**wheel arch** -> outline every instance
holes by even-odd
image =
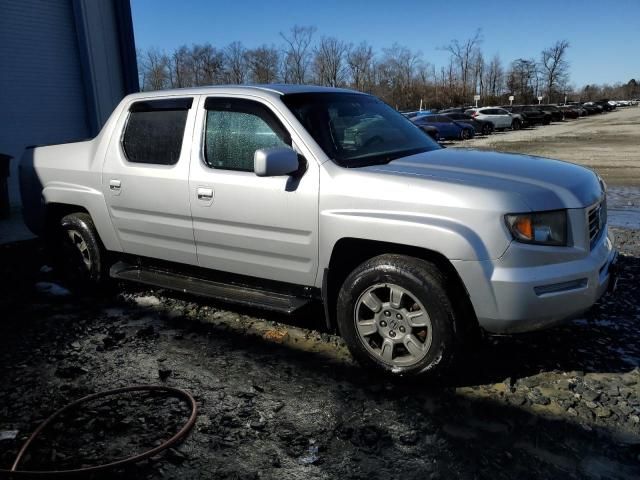
[[[474,336],[479,330],[478,321],[466,287],[451,262],[440,252],[420,247],[389,242],[348,237],[344,237],[336,242],[332,251],[328,267],[323,271],[322,292],[326,323],[330,331],[337,332],[336,311],[336,301],[339,290],[347,276],[359,265],[369,259],[384,254],[398,254],[418,258],[434,264],[444,275],[446,279],[446,289],[454,297],[452,302],[456,308],[455,323],[454,327],[457,335],[463,338]]]
[[[49,228],[53,226],[53,222],[58,221],[64,216],[76,212],[85,212],[91,216],[101,241],[107,250],[121,252],[122,249],[114,228],[104,197],[101,192],[91,188],[67,184],[52,184],[44,188],[42,192],[44,203],[44,219],[45,235]]]

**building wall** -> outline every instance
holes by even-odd
[[[137,72],[135,64],[135,51],[128,0],[0,0],[0,152],[14,156],[11,167],[10,198],[13,205],[18,203],[17,165],[24,148],[30,145],[60,143],[92,137],[99,131],[113,109],[124,95],[137,90]]]

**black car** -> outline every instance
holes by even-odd
[[[603,110],[607,112],[610,111],[614,110],[617,106],[610,104],[608,99],[603,99],[595,102],[596,105],[598,105],[602,106]]]
[[[551,115],[551,120],[555,122],[559,122],[564,120],[564,114],[562,110],[557,107],[559,106],[551,105],[538,105],[539,109]]]
[[[452,112],[439,112],[454,120],[470,124],[474,127],[474,129],[477,134],[488,135],[492,133],[494,129],[494,125],[490,121],[484,120],[476,119],[470,115],[464,113]]]
[[[603,107],[599,105],[597,105],[593,103],[586,103],[582,105],[582,108],[586,109],[590,115],[601,113],[604,111]]]
[[[464,113],[467,109],[468,107],[462,107],[458,108],[449,108],[438,111],[439,114],[460,113]]]
[[[536,125],[548,125],[551,121],[551,115],[540,110],[537,106],[527,105],[515,105],[513,106],[506,106],[500,107],[510,112],[518,113],[522,116],[524,125],[526,127]]]

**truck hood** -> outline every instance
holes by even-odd
[[[446,181],[469,185],[479,188],[491,189],[518,194],[532,210],[549,210],[567,208],[583,208],[592,204],[601,199],[604,193],[598,176],[592,170],[567,162],[528,155],[510,154],[462,149],[440,149],[394,160],[388,164],[365,167],[365,170],[392,175],[428,178],[437,181]]]

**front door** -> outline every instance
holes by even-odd
[[[192,132],[195,113],[195,102],[193,98],[169,98],[140,100],[129,105],[119,118],[104,161],[102,181],[104,195],[107,201],[112,221],[124,251],[131,254],[196,265],[197,261],[191,216],[188,179]]]
[[[296,137],[284,127],[279,113],[271,106],[259,101],[232,97],[210,97],[202,100],[197,114],[194,144],[200,147],[192,153],[189,184],[195,240],[199,265],[206,268],[303,285],[313,285],[316,277],[318,259],[318,215],[319,167],[313,158],[306,160],[306,169],[294,176],[258,177],[253,170],[254,150],[276,146],[291,146],[300,152],[296,145]]]

